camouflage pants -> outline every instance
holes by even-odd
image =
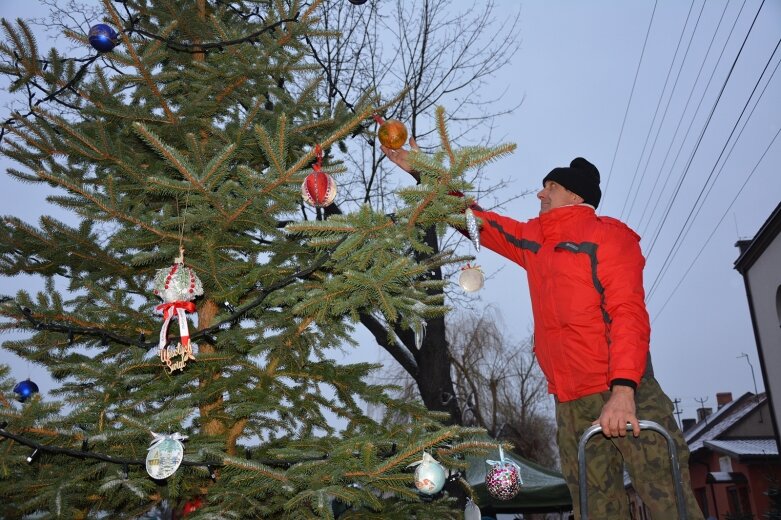
[[[625,464],[635,489],[649,509],[654,520],[673,520],[678,518],[675,491],[672,481],[667,443],[664,437],[656,432],[645,430],[635,439],[630,432],[623,438],[608,439],[601,435],[595,435],[588,443],[586,449],[589,516],[595,520],[630,520],[628,497],[624,487],[623,468]],[[576,518],[580,518],[577,449],[582,433],[599,417],[602,407],[611,394],[604,392],[555,405],[558,430],[557,438],[563,473],[572,497]],[[702,520],[703,516],[691,491],[688,464],[689,453],[680,430],[674,420],[672,402],[663,392],[654,378],[650,377],[642,380],[635,397],[637,418],[657,422],[671,434],[677,446],[689,520]]]

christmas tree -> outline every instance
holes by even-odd
[[[442,150],[433,156],[412,156],[423,183],[398,192],[400,204],[389,215],[361,205],[334,213],[304,205],[301,189],[319,207],[344,171],[336,151],[354,146],[350,137],[368,131],[372,115],[387,109],[371,93],[354,103],[329,106],[317,97],[322,72],[303,40],[330,37],[315,17],[320,2],[168,0],[103,1],[104,19],[88,34],[68,33],[89,52],[84,58],[70,58],[53,49],[42,59],[28,24],[3,20],[2,72],[11,79],[10,90],[28,98],[29,110],[15,112],[2,127],[2,153],[19,165],[7,172],[18,179],[53,187],[49,202],[68,214],[68,220],[45,215],[34,225],[11,216],[3,217],[0,269],[4,276],[35,275],[46,281],[43,290],[2,296],[3,330],[23,333],[2,347],[48,370],[58,384],[47,396],[14,400],[15,376],[4,366],[0,372],[0,498],[0,517],[37,515],[63,518],[161,516],[184,513],[205,518],[332,518],[337,510],[343,518],[446,518],[456,515],[452,493],[420,495],[410,466],[427,452],[450,470],[446,475],[455,487],[465,455],[493,449],[479,431],[445,424],[446,416],[391,398],[387,387],[369,383],[370,363],[337,364],[332,349],[355,348],[351,336],[361,313],[369,313],[399,329],[418,330],[426,318],[445,314],[441,280],[426,279],[430,270],[462,260],[449,251],[433,253],[424,239],[426,231],[464,224],[464,200],[449,193],[469,188],[462,174],[511,151],[512,147],[451,149],[441,110],[438,115]],[[369,417],[367,404],[386,411],[384,418]]]

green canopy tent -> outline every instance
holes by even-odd
[[[520,492],[512,499],[507,501],[499,500],[491,496],[486,489],[485,480],[487,468],[484,459],[470,457],[466,475],[466,479],[475,491],[480,509],[482,514],[496,514],[501,513],[508,514],[558,512],[564,512],[572,510],[572,501],[563,476],[559,472],[542,467],[515,454],[509,454],[505,451],[505,460],[511,460],[520,466],[523,483]]]

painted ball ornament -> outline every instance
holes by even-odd
[[[380,125],[377,135],[382,145],[388,148],[396,150],[402,147],[407,141],[408,133],[404,124],[396,119],[383,120],[380,116],[374,116],[375,121]]]
[[[35,383],[28,378],[25,380],[20,382],[15,386],[13,390],[17,395],[17,400],[23,403],[24,402],[35,394],[39,392],[39,389],[36,383]]]
[[[154,438],[149,448],[145,462],[146,471],[153,478],[157,480],[162,480],[167,478],[174,474],[179,467],[183,459],[184,449],[182,441],[187,439],[187,437],[178,433],[170,434],[158,434],[153,432]]]
[[[487,460],[486,463],[487,468],[485,480],[487,490],[491,496],[500,500],[509,500],[516,496],[520,490],[522,483],[520,468],[517,464],[510,460],[504,458],[503,450],[500,445],[500,461]]]
[[[365,4],[367,0],[349,0],[350,3],[354,5],[361,5]]]
[[[304,201],[308,204],[315,207],[325,207],[329,205],[334,201],[336,194],[336,183],[330,175],[321,171],[317,171],[308,175],[302,184],[301,191]]]
[[[438,462],[430,455],[424,452],[422,459],[410,465],[411,466],[415,465],[414,482],[416,487],[420,493],[427,495],[433,495],[441,491],[446,480],[446,472],[442,465]]]
[[[467,264],[461,271],[458,282],[462,289],[466,292],[475,292],[482,288],[484,285],[485,278],[482,270],[479,266]]]
[[[93,48],[94,48],[100,52],[111,52],[118,42],[118,33],[112,28],[105,24],[96,24],[90,28],[88,35],[88,39]]]
[[[330,205],[336,197],[336,184],[332,177],[321,170],[322,166],[323,153],[319,144],[315,148],[317,160],[312,167],[313,172],[306,177],[301,187],[302,198],[308,204],[315,207],[324,207]]]

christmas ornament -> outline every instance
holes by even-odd
[[[458,283],[465,292],[474,292],[480,289],[484,286],[484,275],[482,269],[476,265],[473,266],[468,263],[462,268]]]
[[[467,497],[467,503],[465,507],[464,516],[464,520],[482,520],[481,512],[479,508],[471,499],[472,498]]]
[[[188,501],[183,505],[182,512],[182,516],[185,517],[203,507],[204,500],[202,496],[198,496]]]
[[[408,467],[415,466],[414,481],[416,487],[422,494],[431,495],[438,493],[443,488],[446,478],[445,471],[441,464],[434,459],[430,454],[424,452],[421,460],[408,465]]]
[[[148,450],[146,461],[146,471],[153,479],[160,480],[165,479],[174,474],[180,465],[183,459],[184,447],[181,441],[186,440],[187,436],[182,435],[178,433],[170,434],[159,434],[152,432],[154,438]]]
[[[302,184],[301,190],[304,201],[311,206],[320,207],[324,207],[330,205],[336,197],[336,186],[335,182],[331,176],[321,171],[323,154],[320,145],[316,145],[317,160],[313,167],[314,172],[308,175]]]
[[[417,349],[421,349],[425,336],[427,324],[426,320],[420,315],[420,311],[425,307],[420,302],[416,302],[413,306],[413,309],[416,313],[411,325],[414,334],[415,344]]]
[[[485,480],[487,489],[490,495],[501,500],[510,500],[518,493],[522,484],[523,484],[519,466],[510,460],[505,460],[502,446],[500,444],[499,449],[500,461],[486,460],[487,471]]]
[[[192,269],[184,266],[183,258],[184,250],[180,247],[180,253],[172,266],[168,268],[158,270],[153,282],[154,293],[162,298],[164,303],[157,306],[156,310],[163,314],[164,322],[160,332],[159,343],[159,353],[161,361],[165,364],[171,374],[176,370],[183,370],[188,360],[195,360],[189,335],[186,312],[195,312],[196,307],[192,300],[203,294],[202,283]],[[167,346],[167,333],[170,322],[175,313],[178,317],[180,338],[176,346],[172,348]]]
[[[408,134],[405,125],[398,120],[392,119],[386,121],[378,115],[374,115],[374,119],[380,126],[377,134],[381,144],[386,147],[392,149],[399,149],[406,143]]]
[[[118,34],[109,26],[105,24],[96,24],[90,28],[88,35],[89,42],[94,48],[100,52],[110,52],[118,44]]]
[[[478,225],[472,209],[468,208],[465,211],[465,215],[468,235],[478,253],[480,250],[480,234]]]
[[[354,5],[363,5],[368,0],[349,0],[350,3]]]
[[[23,403],[29,398],[40,391],[36,383],[32,382],[29,378],[16,384],[13,390],[18,395],[17,400]]]

